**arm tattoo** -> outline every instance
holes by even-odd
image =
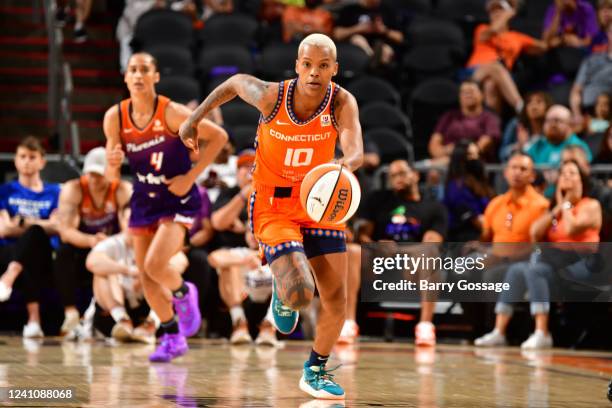
[[[278,291],[279,297],[285,305],[294,309],[298,309],[307,306],[314,295],[315,285],[312,268],[305,255],[300,252],[293,252],[279,258],[272,263],[271,267],[274,273],[276,280],[276,288]]]

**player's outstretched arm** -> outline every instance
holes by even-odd
[[[363,144],[361,126],[359,120],[359,114],[357,102],[352,94],[345,90],[341,90],[336,97],[334,109],[338,128],[340,143],[343,155],[339,162],[345,166],[351,171],[358,169],[363,163]]]
[[[189,148],[194,150],[197,149],[196,138],[196,129],[201,121],[213,109],[229,101],[238,96],[246,102],[255,107],[266,117],[272,112],[276,103],[278,91],[278,84],[264,81],[250,75],[244,74],[237,74],[227,80],[214,89],[204,101],[200,104],[180,127],[179,134],[183,142]]]
[[[107,165],[106,170],[106,177],[110,180],[119,179],[121,166],[124,158],[124,153],[121,146],[119,123],[119,116],[118,107],[115,105],[108,110],[105,114],[103,122],[103,128],[106,139]]]

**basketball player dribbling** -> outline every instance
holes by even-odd
[[[118,178],[123,157],[127,155],[134,181],[134,190],[130,201],[131,211],[128,230],[132,234],[136,261],[140,273],[146,300],[161,320],[161,335],[159,348],[148,358],[152,361],[167,362],[185,353],[188,349],[186,338],[198,332],[201,322],[197,289],[192,283],[182,281],[180,272],[169,261],[182,247],[185,236],[201,206],[200,194],[194,184],[196,178],[214,158],[226,143],[227,135],[224,130],[206,119],[196,122],[194,130],[197,138],[206,141],[206,148],[200,152],[198,162],[192,167],[188,151],[177,135],[180,124],[186,120],[190,113],[190,109],[155,93],[155,84],[160,80],[156,61],[149,53],[137,53],[130,58],[124,79],[131,96],[106,112],[103,125],[107,140],[108,178]]]
[[[326,368],[327,359],[339,335],[345,319],[347,266],[344,225],[325,226],[312,221],[301,207],[299,200],[300,184],[307,172],[317,165],[333,161],[336,139],[339,138],[344,157],[336,161],[351,171],[356,170],[363,162],[363,144],[356,100],[351,94],[331,81],[338,69],[335,45],[329,37],[321,34],[311,34],[300,43],[295,68],[298,78],[277,83],[269,83],[248,75],[235,75],[217,87],[191,115],[181,127],[179,134],[187,147],[197,150],[196,135],[197,124],[212,109],[238,96],[261,111],[256,143],[256,158],[253,174],[253,192],[249,199],[250,224],[274,275],[273,294],[271,307],[275,325],[280,332],[287,334],[293,332],[298,320],[298,310],[307,306],[313,298],[316,284],[321,302],[321,311],[317,325],[315,341],[309,358],[304,365],[300,388],[316,398],[344,399],[344,391]]]

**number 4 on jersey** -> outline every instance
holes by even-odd
[[[161,169],[163,161],[164,152],[155,152],[151,154],[151,158],[150,163],[157,172]]]

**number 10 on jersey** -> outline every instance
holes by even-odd
[[[164,152],[163,151],[161,152],[153,152],[151,155],[150,163],[157,172],[161,169],[163,161]]]
[[[303,166],[307,166],[311,164],[314,148],[302,148],[298,149],[288,148],[286,152],[284,163],[285,166],[298,167]]]

